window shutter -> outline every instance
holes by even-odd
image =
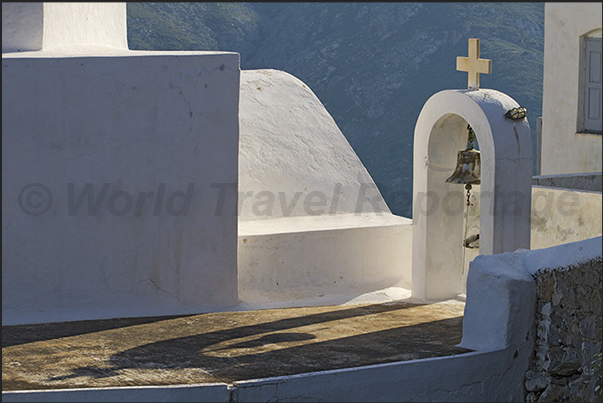
[[[585,70],[584,105],[584,131],[591,132],[602,133],[602,109],[603,105],[602,98],[602,38],[586,38]]]

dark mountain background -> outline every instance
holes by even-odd
[[[430,96],[442,90],[467,88],[467,73],[456,71],[456,56],[468,56],[468,38],[481,38],[481,57],[493,60],[492,75],[480,74],[480,87],[495,89],[507,94],[527,109],[536,161],[536,118],[541,115],[544,35],[544,3],[435,3],[128,3],[128,38],[130,50],[219,50],[240,52],[242,69],[272,68],[285,71],[304,81],[325,105],[379,187],[394,214],[410,217],[412,198],[412,162],[414,127],[422,106]]]

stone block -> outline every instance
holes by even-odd
[[[600,288],[593,291],[592,291],[589,298],[586,299],[589,301],[589,308],[597,317],[601,317],[603,314],[603,294]],[[600,287],[600,283],[599,286]]]
[[[580,334],[585,338],[592,339],[596,339],[596,330],[595,317],[593,316],[587,316],[587,317],[581,320],[579,326],[580,330]]]
[[[580,377],[568,383],[569,395],[569,401],[575,402],[584,401],[586,394],[586,390],[589,382],[582,377]]]
[[[540,396],[538,400],[538,402],[555,402],[560,401],[561,396],[563,395],[562,391],[562,387],[561,387],[557,385],[551,384],[546,389]]]
[[[580,350],[583,357],[583,362],[582,371],[586,374],[593,374],[593,363],[596,354],[601,352],[601,341],[599,340],[598,342],[594,342],[586,341],[583,342]]]
[[[542,391],[546,389],[550,383],[550,380],[547,374],[543,372],[536,372],[531,370],[526,373],[526,379],[525,383],[526,389],[530,392],[538,392]]]
[[[538,299],[549,302],[552,301],[552,298],[554,290],[554,283],[549,273],[546,273],[541,275],[541,276],[537,278]]]
[[[578,371],[578,370],[582,365],[581,354],[573,348],[569,348],[553,347],[549,353],[550,361],[549,371],[552,375],[559,376],[568,376]]]

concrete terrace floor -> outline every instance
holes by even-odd
[[[186,384],[220,382],[231,383],[235,381],[375,364],[465,353],[471,351],[456,346],[461,340],[464,303],[453,300],[429,304],[413,304],[402,302],[356,305],[347,305],[210,313],[184,316],[102,320],[33,325],[7,326],[2,327],[2,391],[42,389]]]

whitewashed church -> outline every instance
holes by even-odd
[[[519,102],[496,90],[480,88],[479,74],[492,74],[497,61],[480,54],[478,38],[468,38],[468,53],[457,58],[457,70],[468,76],[468,87],[435,93],[424,105],[414,128],[413,218],[393,215],[369,174],[321,102],[303,82],[286,72],[275,70],[241,70],[238,53],[190,51],[131,51],[126,42],[126,3],[2,3],[2,326],[276,308],[403,301],[425,304],[453,299],[465,303],[462,346],[472,353],[273,379],[196,389],[196,401],[293,401],[300,391],[315,401],[436,401],[524,401],[524,381],[538,342],[534,323],[539,314],[538,272],[601,260],[602,208],[601,61],[601,3],[546,3],[543,114],[538,126],[538,155],[533,155],[530,129]],[[61,395],[35,394],[36,401],[110,401],[100,390],[92,397],[66,390]],[[3,401],[29,401],[34,395],[17,391],[3,392]],[[137,390],[123,388],[119,401],[137,401]],[[372,386],[388,381],[387,393]],[[172,401],[182,399],[174,387]]]

